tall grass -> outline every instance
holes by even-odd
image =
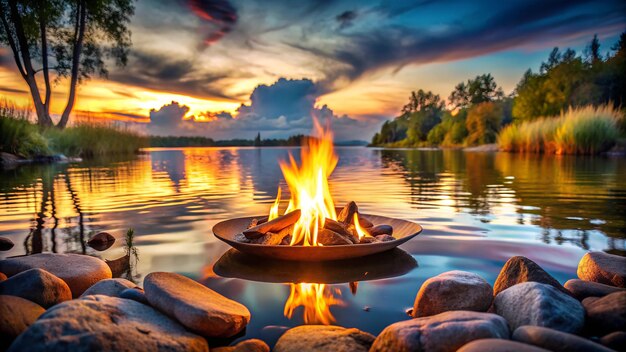
[[[0,151],[26,157],[31,157],[37,155],[44,155],[49,153],[49,149],[47,141],[39,132],[38,127],[29,121],[30,115],[27,109],[18,106],[6,100],[0,101]]]
[[[566,112],[557,117],[551,117],[509,125],[501,131],[498,137],[498,145],[501,150],[513,152],[569,154],[595,154],[607,151],[615,145],[619,136],[619,126],[624,115],[618,110],[608,105],[597,107],[589,106],[577,108],[571,108]]]

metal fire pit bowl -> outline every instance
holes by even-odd
[[[393,236],[397,239],[392,241],[376,243],[327,246],[298,246],[276,245],[264,245],[238,242],[234,239],[236,235],[243,232],[254,218],[260,218],[264,216],[257,216],[231,219],[220,222],[213,227],[213,233],[219,239],[227,243],[234,248],[244,253],[269,258],[296,261],[326,261],[361,257],[390,250],[406,242],[421,233],[422,227],[416,223],[404,220],[375,215],[361,214],[375,225],[387,224],[393,226]]]

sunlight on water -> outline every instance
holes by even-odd
[[[124,256],[124,232],[131,227],[136,231],[135,241],[139,260],[130,277],[139,282],[148,273],[154,271],[175,271],[194,278],[249,307],[253,317],[245,337],[262,337],[270,343],[287,327],[302,324],[307,317],[305,308],[293,303],[287,317],[282,312],[295,284],[306,282],[336,293],[343,303],[327,305],[336,324],[357,327],[375,334],[388,324],[406,318],[404,309],[410,307],[421,284],[427,278],[449,270],[474,271],[493,283],[504,261],[514,255],[524,255],[536,261],[562,282],[574,276],[579,258],[588,250],[603,250],[623,255],[626,232],[626,162],[623,158],[595,158],[476,153],[453,151],[384,150],[361,148],[338,148],[339,164],[330,179],[330,190],[338,206],[354,199],[362,211],[419,222],[425,229],[422,235],[402,246],[413,258],[404,271],[374,275],[376,263],[365,272],[333,273],[319,281],[267,277],[267,264],[252,265],[252,271],[241,278],[222,278],[212,267],[229,248],[211,235],[211,227],[221,220],[235,217],[267,214],[276,196],[278,182],[287,190],[277,161],[288,156],[289,148],[190,148],[186,149],[153,149],[133,160],[93,161],[67,165],[33,165],[0,172],[0,235],[10,238],[16,245],[11,251],[1,253],[0,258],[38,252],[62,252],[85,253],[109,260]],[[115,246],[99,253],[84,244],[91,235],[103,229],[117,237]],[[349,288],[351,281],[359,281],[358,292]],[[227,269],[237,260],[222,261]],[[289,196],[284,194],[281,208],[285,208]],[[283,265],[278,263],[271,269],[279,272]]]

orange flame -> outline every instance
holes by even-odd
[[[359,240],[363,238],[364,237],[369,236],[371,237],[369,233],[361,227],[358,217],[358,215],[356,212],[354,215],[354,226],[358,235]]]
[[[280,166],[291,195],[289,205],[285,212],[286,213],[296,209],[301,209],[301,216],[294,226],[290,245],[300,244],[307,246],[318,246],[317,240],[318,230],[322,228],[326,218],[336,220],[337,216],[333,200],[329,189],[328,178],[336,167],[338,158],[334,152],[332,132],[329,127],[323,128],[315,118],[314,123],[318,138],[308,138],[301,150],[301,165],[298,165],[293,156],[289,154],[289,162],[281,162]]]
[[[334,305],[344,305],[344,302],[334,296],[335,293],[339,295],[342,293],[338,290],[332,290],[324,284],[312,283],[291,283],[290,286],[291,289],[289,297],[285,304],[284,313],[286,317],[291,318],[296,308],[300,306],[304,307],[303,316],[305,324],[320,324],[329,325],[336,321],[330,310],[330,307]]]
[[[281,195],[281,189],[282,188],[278,187],[277,196],[271,208],[270,207],[270,212],[268,217],[268,221],[270,221],[278,217],[279,215],[279,206]]]

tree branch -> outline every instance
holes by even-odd
[[[19,55],[19,51],[13,37],[13,34],[7,20],[4,15],[0,15],[0,19],[7,35],[8,42],[11,49],[14,55],[14,59],[19,71],[23,78],[27,77],[24,69]]]
[[[60,128],[64,128],[66,126],[75,101],[76,87],[77,84],[80,66],[80,55],[82,50],[85,31],[87,13],[86,10],[86,0],[79,0],[77,6],[77,14],[78,14],[76,26],[76,39],[74,43],[70,82],[69,94],[67,104],[63,112],[60,120],[57,126]]]
[[[44,77],[45,89],[45,94],[44,107],[47,115],[49,115],[50,106],[51,90],[49,75],[48,60],[48,55],[47,40],[45,20],[46,20],[45,11],[42,4],[39,4],[39,23],[41,40],[42,62],[42,68]],[[33,72],[33,76],[34,74],[37,72]]]

